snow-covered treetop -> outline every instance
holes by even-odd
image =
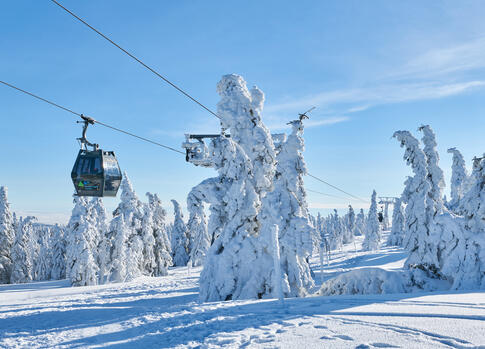
[[[435,134],[429,125],[422,125],[419,129],[423,134],[422,141],[424,145],[423,152],[425,153],[426,157],[428,176],[431,185],[430,196],[433,202],[434,210],[439,213],[443,211],[443,189],[445,185],[443,172],[439,166],[439,155],[437,151],[437,146]]]
[[[231,137],[242,148],[253,164],[255,187],[258,193],[262,192],[271,191],[275,168],[275,154],[273,142],[270,132],[262,122],[261,115],[264,102],[264,95],[262,91],[255,87],[249,91],[244,80],[241,76],[234,74],[224,75],[217,86],[217,90],[221,97],[221,99],[218,104],[218,114],[221,118],[221,122],[223,129],[230,129]]]
[[[425,153],[420,149],[418,140],[408,131],[396,131],[393,136],[395,138],[401,143],[401,147],[405,147],[405,152],[403,158],[406,161],[407,165],[410,165],[415,175],[414,177],[411,177],[406,180],[406,187],[402,195],[403,202],[407,202],[412,193],[426,188],[420,188],[426,183],[425,179],[427,175],[426,167],[427,166]],[[429,191],[429,184],[427,184],[426,193]]]
[[[446,152],[453,154],[452,161],[452,166],[451,189],[451,200],[450,205],[452,208],[456,206],[465,193],[468,182],[468,176],[465,161],[462,154],[458,149],[454,148],[449,148]]]

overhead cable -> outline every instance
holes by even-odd
[[[181,151],[166,145],[160,143],[132,133],[107,124],[97,120],[94,120],[94,124],[95,123],[100,125],[114,130],[131,136],[139,139],[153,144],[175,152],[186,155]],[[8,83],[0,80],[0,83],[4,84],[4,85],[21,92],[44,102],[63,110],[73,114],[80,117],[83,115],[68,108],[41,97],[35,94]]]

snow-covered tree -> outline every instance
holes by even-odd
[[[33,259],[34,252],[32,249],[32,240],[34,237],[34,231],[33,224],[37,218],[29,216],[25,218],[21,217],[18,223],[16,231],[11,253],[12,264],[12,268],[10,282],[13,283],[25,283],[33,281],[34,271],[34,257]]]
[[[55,280],[64,279],[66,276],[66,242],[64,234],[64,229],[58,225],[55,225],[53,228],[51,241],[52,251],[52,268],[50,272],[50,279]]]
[[[189,239],[188,230],[186,225],[183,219],[183,214],[179,203],[175,200],[171,200],[174,208],[174,220],[172,234],[172,255],[174,266],[184,266],[188,264],[189,258]]]
[[[96,243],[98,232],[93,222],[92,217],[94,213],[91,206],[85,197],[74,196],[74,206],[70,220],[66,229],[67,233],[67,243],[66,258],[67,264],[66,271],[66,275],[73,286],[79,286],[96,285],[98,282],[98,267],[95,256],[97,249]]]
[[[430,184],[426,179],[427,175],[426,164],[426,156],[419,146],[419,141],[408,131],[398,131],[394,133],[394,137],[401,143],[401,147],[405,147],[404,159],[408,165],[413,169],[414,177],[408,177],[405,182],[405,188],[401,197],[402,202],[406,204],[405,215],[405,227],[403,241],[403,246],[412,251],[420,250],[420,243],[424,237],[428,235],[428,225],[425,206],[427,197],[430,190]]]
[[[187,206],[189,213],[189,219],[187,224],[187,228],[189,232],[191,243],[189,247],[190,253],[190,261],[193,266],[198,266],[203,265],[204,260],[210,245],[210,237],[208,231],[208,224],[204,209],[204,205],[201,198],[199,197],[205,195],[199,192],[201,186],[197,186],[192,189],[187,198]]]
[[[455,148],[448,149],[448,153],[453,154],[452,159],[452,168],[451,187],[450,185],[451,193],[451,201],[449,202],[449,206],[452,210],[456,210],[459,206],[462,198],[465,195],[468,188],[468,181],[469,181],[465,163],[463,156],[459,150]]]
[[[405,225],[404,218],[404,213],[402,204],[401,199],[397,199],[394,204],[392,220],[392,225],[390,234],[388,240],[387,244],[390,246],[402,246],[403,242],[404,229]]]
[[[155,265],[154,276],[164,276],[168,274],[168,267],[172,265],[171,248],[170,241],[168,237],[166,221],[166,211],[163,209],[161,201],[157,194],[146,193],[148,200],[149,209],[150,209],[153,215],[153,225],[155,241],[154,251],[155,259]]]
[[[2,186],[0,189],[0,283],[8,283],[10,280],[12,263],[11,256],[11,250],[15,235],[13,218],[8,201],[7,188]]]
[[[264,266],[257,264],[260,250],[256,235],[258,227],[257,217],[260,205],[259,197],[254,187],[252,179],[253,172],[250,159],[246,155],[243,149],[231,139],[222,136],[219,141],[219,146],[214,148],[214,163],[220,175],[221,184],[225,184],[222,209],[227,222],[210,248],[207,254],[203,270],[200,277],[200,300],[205,301],[214,301],[247,298],[259,298],[268,292],[260,282],[259,270],[273,264],[273,257],[269,254]],[[267,280],[267,288],[271,289],[271,280]]]
[[[365,237],[362,246],[364,251],[371,251],[378,250],[380,245],[381,239],[381,235],[379,223],[377,215],[376,191],[374,189],[371,199],[371,204],[369,209],[368,216],[366,222],[365,233]]]
[[[110,238],[112,246],[108,266],[110,275],[109,279],[114,282],[128,281],[142,275],[143,265],[143,250],[142,229],[144,214],[144,205],[138,198],[126,172],[125,171],[121,185],[121,201],[113,213],[113,219],[110,225],[108,234]]]
[[[278,228],[279,244],[279,259],[281,263],[281,269],[283,280],[283,293],[288,297],[306,296],[309,288],[313,286],[308,259],[312,251],[313,245],[312,237],[315,229],[310,222],[305,190],[303,184],[303,176],[306,172],[306,167],[303,157],[304,144],[303,139],[303,125],[301,120],[291,121],[292,132],[285,141],[277,145],[277,167],[274,182],[274,190],[263,198],[260,219],[262,221],[261,240],[266,249],[271,249],[271,238],[275,224]],[[268,269],[268,273],[274,274],[274,270]]]
[[[350,243],[354,241],[354,233],[355,229],[356,219],[355,213],[352,206],[350,204],[348,207],[348,213],[344,216],[345,228],[344,232],[343,241],[345,243]]]
[[[254,174],[252,179],[254,183],[257,194],[263,196],[265,192],[272,190],[272,180],[275,174],[276,156],[274,149],[274,145],[269,131],[263,123],[261,117],[264,101],[264,93],[256,87],[248,91],[245,80],[240,76],[235,74],[224,75],[217,86],[217,90],[221,98],[217,106],[218,115],[221,117],[221,124],[223,129],[230,129],[231,139],[241,147],[252,163]]]
[[[331,251],[332,250],[341,249],[343,245],[343,241],[344,227],[341,219],[340,218],[336,209],[334,209],[334,214],[330,217],[329,221],[328,232],[328,238]]]
[[[354,235],[359,236],[364,235],[365,233],[365,223],[366,225],[365,219],[365,215],[363,209],[360,209],[360,210],[356,217],[355,230],[355,231]]]
[[[144,215],[142,221],[141,236],[141,240],[143,244],[142,260],[141,270],[144,275],[153,276],[157,268],[155,253],[155,243],[156,245],[155,237],[154,214],[149,204],[145,204]]]
[[[52,248],[50,244],[51,227],[43,227],[40,230],[40,234],[38,234],[38,242],[39,240],[37,257],[34,261],[34,280],[39,281],[49,280],[51,276],[52,264]]]
[[[426,157],[426,161],[427,179],[431,187],[428,193],[428,200],[431,200],[427,206],[431,211],[432,216],[428,217],[431,219],[437,214],[442,213],[444,208],[443,197],[443,189],[445,185],[443,172],[438,164],[439,160],[439,155],[437,151],[437,146],[435,134],[429,125],[422,125],[419,129],[423,134],[422,141],[424,145],[423,151]]]
[[[485,289],[485,156],[481,158],[475,158],[473,162],[472,184],[469,191],[464,195],[461,201],[465,220],[464,229],[464,233],[458,241],[457,247],[452,256],[456,259],[451,261],[453,269],[449,272],[445,274],[452,275],[453,279],[452,289]]]

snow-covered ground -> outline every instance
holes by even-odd
[[[102,347],[125,348],[172,348],[176,347],[219,348],[410,348],[485,348],[485,292],[458,292],[357,296],[312,297],[303,299],[287,299],[283,305],[274,300],[259,300],[198,303],[198,277],[201,269],[172,268],[168,277],[150,278],[139,278],[130,283],[71,288],[66,281],[39,282],[30,284],[0,286],[0,348],[97,348]],[[324,266],[322,276],[317,256],[313,260],[312,266],[317,283],[346,271],[366,267],[381,267],[389,270],[402,268],[406,254],[397,248],[384,248],[378,252],[360,252],[360,238],[355,253],[353,244],[345,247],[344,251],[334,253],[329,265]]]

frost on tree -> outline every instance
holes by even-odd
[[[0,283],[8,283],[10,280],[12,263],[11,256],[11,250],[14,239],[15,232],[14,231],[14,222],[8,201],[7,192],[7,188],[2,186],[0,189]]]
[[[443,265],[447,256],[452,252],[448,250],[456,245],[460,230],[455,221],[448,213],[441,214],[444,210],[442,199],[442,172],[438,165],[438,156],[436,152],[436,145],[434,134],[428,126],[420,128],[424,133],[423,139],[425,152],[419,148],[419,142],[407,131],[398,131],[394,135],[406,149],[404,157],[408,165],[412,167],[415,176],[407,179],[405,188],[401,198],[407,204],[405,212],[405,230],[404,245],[411,251],[405,263],[406,268],[423,271],[428,277],[441,279],[445,277],[442,272]]]
[[[341,249],[343,245],[343,241],[344,227],[336,209],[334,209],[334,214],[330,216],[328,234],[329,245],[331,250]]]
[[[346,245],[346,243],[350,243],[354,241],[354,233],[356,221],[355,213],[352,206],[350,204],[348,208],[348,213],[344,216],[345,228],[344,232],[343,241]]]
[[[455,257],[451,266],[454,267],[447,274],[453,276],[453,289],[485,289],[485,157],[480,158],[475,158],[473,162],[472,184],[469,190],[462,200],[462,206],[465,220],[464,227],[464,234],[452,256]]]
[[[163,209],[161,201],[157,194],[146,193],[148,200],[148,207],[151,211],[153,216],[153,226],[155,241],[154,251],[155,265],[154,276],[164,276],[168,274],[168,267],[172,265],[171,247],[167,232],[166,217],[166,211]]]
[[[443,172],[438,164],[439,160],[439,155],[436,149],[437,145],[434,132],[429,125],[422,125],[419,129],[423,134],[422,141],[424,145],[423,151],[426,157],[426,161],[427,179],[431,187],[428,193],[429,200],[430,209],[432,209],[433,218],[437,214],[442,214],[444,206],[443,199],[443,189],[445,185]]]
[[[97,248],[96,242],[98,238],[97,236],[98,232],[93,221],[94,212],[92,206],[85,197],[74,196],[74,206],[70,220],[66,229],[67,233],[67,245],[66,258],[67,262],[66,275],[73,286],[81,286],[96,285],[98,282],[98,267],[95,255]]]
[[[368,216],[366,222],[365,233],[365,237],[362,246],[364,251],[371,251],[378,250],[380,245],[381,237],[380,228],[377,214],[377,210],[376,193],[374,189],[371,199],[371,204],[369,209]]]
[[[404,218],[404,214],[401,199],[397,199],[394,204],[392,220],[392,225],[390,234],[388,240],[387,244],[390,246],[402,246],[403,244],[404,226],[405,228]]]
[[[424,152],[420,149],[418,140],[408,131],[398,131],[394,133],[394,137],[400,142],[401,146],[405,148],[404,159],[409,167],[410,165],[415,176],[406,178],[405,187],[401,198],[403,203],[406,204],[405,215],[405,227],[403,241],[403,246],[412,251],[416,251],[421,248],[419,245],[428,233],[428,226],[426,213],[426,199],[430,190],[430,185],[427,180],[426,159]]]
[[[451,201],[449,202],[449,206],[453,211],[457,210],[460,205],[461,200],[466,193],[468,186],[468,182],[469,180],[467,172],[464,158],[460,151],[455,148],[448,149],[448,153],[453,154],[452,161],[452,166],[451,187],[450,185],[451,193]]]
[[[30,216],[25,218],[20,218],[17,227],[11,253],[12,267],[10,281],[12,283],[25,283],[33,281],[34,275],[34,252],[33,247],[34,231],[33,224],[37,218]]]
[[[292,132],[285,141],[276,143],[277,165],[273,191],[267,194],[262,200],[262,209],[259,217],[262,222],[260,239],[264,249],[271,250],[272,242],[271,237],[274,230],[274,225],[278,226],[279,238],[278,242],[281,267],[281,275],[283,279],[282,288],[285,297],[301,297],[307,295],[309,290],[313,285],[308,259],[312,251],[313,245],[312,237],[315,229],[310,222],[303,180],[303,176],[306,172],[306,167],[303,157],[304,146],[303,137],[303,124],[299,119],[291,122]],[[275,276],[275,269],[269,268],[267,279]]]
[[[254,173],[252,177],[254,182],[256,191],[260,195],[267,191],[271,191],[275,168],[275,154],[273,141],[269,131],[262,122],[261,117],[264,101],[264,95],[262,91],[255,86],[249,91],[244,80],[240,75],[232,74],[223,76],[217,86],[217,90],[221,98],[218,104],[218,114],[221,118],[221,124],[224,129],[230,129],[231,138],[241,147],[252,163]]]
[[[360,210],[356,217],[355,228],[355,235],[358,236],[364,235],[365,229],[365,215],[363,209],[360,209]]]
[[[111,238],[112,244],[109,266],[110,280],[114,282],[128,281],[142,275],[143,265],[143,249],[142,226],[144,215],[144,205],[138,198],[125,171],[121,185],[121,201],[113,213],[113,219],[110,225],[109,234]]]
[[[187,198],[187,206],[189,213],[189,219],[187,225],[190,237],[190,247],[189,245],[190,254],[189,258],[192,265],[197,266],[203,265],[205,257],[209,248],[211,243],[211,239],[208,232],[208,224],[204,209],[204,202],[208,202],[207,193],[212,191],[214,187],[211,185],[215,179],[211,178],[208,180],[204,181],[192,189]],[[210,185],[204,185],[209,181]]]
[[[247,298],[260,298],[267,292],[264,285],[260,284],[260,271],[273,266],[273,257],[269,254],[263,265],[257,262],[260,256],[260,250],[256,234],[258,228],[257,215],[261,204],[252,179],[253,171],[250,160],[246,155],[243,149],[231,139],[225,137],[221,137],[219,146],[214,148],[214,163],[219,173],[221,182],[225,185],[223,200],[223,213],[227,219],[227,223],[223,228],[218,237],[208,251],[203,270],[200,277],[200,300],[205,301],[214,301]],[[271,280],[267,280],[266,287],[271,288]]]
[[[174,208],[174,220],[172,234],[172,250],[173,260],[174,266],[186,266],[189,260],[189,237],[187,227],[183,219],[182,211],[179,203],[175,200],[171,200]]]
[[[51,242],[52,250],[52,268],[50,272],[50,279],[54,280],[58,280],[66,278],[66,241],[63,228],[57,225],[54,225],[52,233],[52,244]]]

